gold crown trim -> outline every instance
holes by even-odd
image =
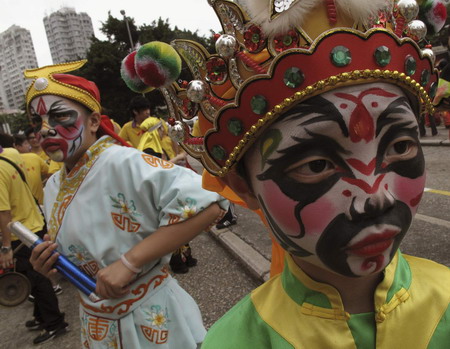
[[[88,60],[81,60],[79,61],[63,63],[56,65],[47,66],[39,68],[31,69],[24,71],[24,77],[35,80],[29,86],[26,95],[26,106],[28,113],[31,100],[40,95],[56,95],[74,100],[82,104],[92,111],[101,113],[101,106],[97,99],[87,91],[81,88],[68,84],[59,81],[54,78],[52,74],[60,74],[70,72],[81,68]],[[44,87],[36,88],[36,82],[41,78],[45,79],[48,84]]]
[[[279,115],[286,112],[295,105],[320,94],[341,87],[352,85],[364,84],[368,82],[390,82],[405,88],[412,93],[420,96],[421,103],[429,113],[433,113],[434,109],[432,101],[424,88],[411,77],[397,71],[381,70],[372,70],[367,69],[362,71],[358,70],[342,73],[317,82],[301,91],[296,92],[292,96],[285,98],[283,102],[273,107],[271,111],[267,112],[264,117],[259,119],[244,135],[237,145],[230,154],[223,167],[216,174],[223,178],[229,171],[231,167],[243,157],[242,149],[253,144],[257,138],[257,135],[261,133],[275,121]]]

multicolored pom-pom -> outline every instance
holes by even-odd
[[[428,34],[433,34],[439,32],[445,24],[447,16],[447,9],[442,0],[425,0],[420,3],[420,8],[419,17],[427,26]]]
[[[131,53],[122,61],[121,72],[121,76],[129,88],[136,92],[148,92],[153,89],[169,85],[177,79],[181,71],[181,59],[175,49],[168,44],[161,42],[151,42],[141,46],[138,50]]]
[[[133,91],[139,93],[145,93],[149,92],[154,89],[154,88],[145,84],[139,77],[136,71],[135,66],[135,58],[137,51],[134,51],[125,57],[122,62],[121,67],[120,73],[122,78],[128,87]]]

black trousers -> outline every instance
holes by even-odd
[[[16,259],[16,271],[22,273],[29,279],[31,286],[31,295],[34,296],[34,310],[33,314],[37,321],[41,322],[46,330],[51,331],[59,327],[64,321],[64,314],[60,312],[59,307],[58,300],[50,280],[34,270],[29,260],[31,255],[31,250],[27,247],[23,245],[14,255]],[[20,241],[12,241],[11,245],[14,250],[20,245]],[[41,231],[36,234],[42,237],[46,231]]]

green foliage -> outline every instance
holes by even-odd
[[[82,76],[96,83],[99,88],[102,99],[101,103],[104,109],[104,113],[112,118],[121,125],[130,120],[130,115],[127,110],[129,102],[136,94],[127,87],[121,78],[120,73],[121,62],[130,51],[131,44],[125,20],[116,18],[109,13],[106,21],[102,23],[101,31],[108,39],[103,41],[93,37],[91,46],[87,56],[88,63],[75,74]],[[214,49],[214,39],[210,38],[199,36],[197,32],[192,32],[188,30],[182,30],[176,27],[172,29],[168,20],[158,19],[149,24],[145,24],[139,27],[135,25],[133,18],[126,17],[134,45],[155,41],[171,42],[174,38],[192,40],[202,43],[211,53]],[[153,110],[157,107],[164,107],[165,103],[162,95],[157,89],[145,95],[151,103]],[[179,78],[190,80],[185,68]]]
[[[5,114],[0,114],[0,124],[5,124],[5,123],[9,124],[11,131],[12,134],[15,134],[25,130],[29,125],[29,121],[27,116],[25,112],[19,112],[21,113]]]

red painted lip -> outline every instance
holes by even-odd
[[[381,254],[393,244],[394,237],[400,232],[395,230],[387,230],[379,234],[372,234],[368,236],[362,240],[346,248],[346,252],[357,256],[366,257],[372,257],[377,256]]]
[[[42,142],[41,147],[42,147],[44,151],[54,152],[61,149],[63,147],[64,141],[62,141],[54,139],[47,139]]]

